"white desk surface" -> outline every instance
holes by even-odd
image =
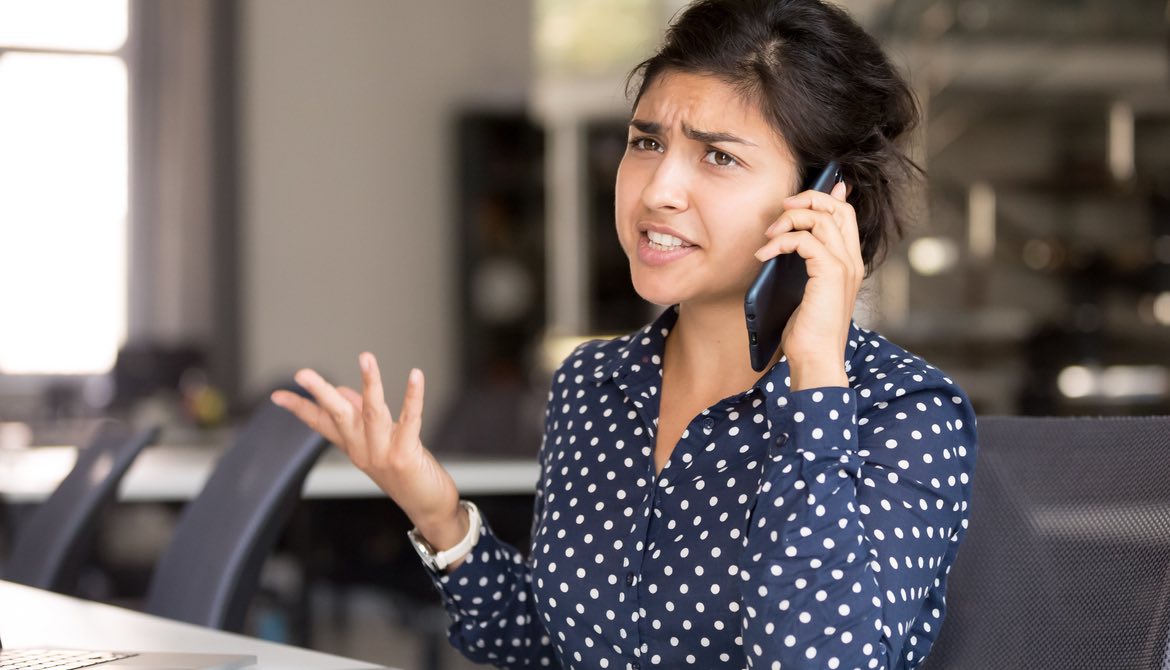
[[[98,650],[233,653],[255,655],[258,660],[257,668],[288,670],[338,670],[383,668],[374,664],[174,621],[104,604],[86,601],[5,581],[0,581],[0,637],[6,647],[67,647]]]
[[[200,491],[220,452],[218,448],[210,446],[154,446],[146,449],[138,456],[120,485],[119,499],[125,501],[182,501],[191,499]],[[0,449],[0,499],[15,503],[37,502],[47,497],[68,473],[76,459],[76,448],[69,446],[46,446],[24,449]],[[450,471],[462,495],[525,494],[533,493],[540,472],[535,456],[529,459],[517,458],[498,459],[494,458],[440,457],[441,462]],[[330,447],[309,472],[302,494],[307,498],[349,498],[386,497],[383,492],[334,447]]]

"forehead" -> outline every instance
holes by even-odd
[[[708,131],[721,131],[753,135],[752,140],[762,141],[777,134],[765,118],[759,105],[730,84],[714,76],[683,72],[663,72],[648,86],[639,100],[634,113],[635,119],[653,121],[671,128],[677,128],[682,124]]]
[[[738,151],[750,153],[757,160],[763,160],[769,154],[784,163],[791,163],[793,158],[785,140],[767,120],[759,104],[734,86],[715,76],[683,72],[668,72],[661,73],[647,88],[639,100],[633,116],[635,120],[660,124],[667,133],[678,133],[686,129],[733,135],[751,143],[755,147],[740,147]]]

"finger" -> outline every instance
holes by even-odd
[[[786,210],[798,211],[805,210],[822,211],[830,214],[842,233],[850,262],[864,274],[864,263],[861,253],[859,228],[854,208],[846,200],[849,186],[842,181],[835,185],[830,193],[806,191],[790,197],[783,203]]]
[[[363,422],[366,441],[371,450],[380,450],[389,444],[393,428],[393,421],[385,401],[379,366],[373,353],[365,352],[359,358],[363,382]]]
[[[356,415],[352,406],[334,386],[330,384],[312,369],[302,369],[295,374],[294,379],[311,394],[321,408],[329,415],[335,426],[337,432],[344,440],[351,440],[354,436],[354,419]]]
[[[784,234],[769,241],[758,255],[762,255],[766,251],[771,254],[768,258],[782,254],[795,253],[806,260],[809,277],[824,276],[828,274],[838,274],[842,276],[849,274],[849,265],[835,256],[822,241],[818,239],[808,230],[796,230]]]
[[[856,214],[852,206],[844,199],[847,188],[843,183],[838,183],[830,193],[815,191],[807,191],[791,196],[784,201],[783,205],[786,211],[804,209],[829,213],[841,228],[845,229],[850,226],[856,226]]]
[[[784,209],[812,209],[833,214],[851,207],[843,197],[836,197],[837,189],[844,184],[837,184],[832,191],[828,193],[814,190],[807,190],[788,197],[783,203]]]
[[[284,390],[279,390],[271,393],[271,398],[274,403],[290,412],[306,425],[323,436],[331,442],[340,446],[342,443],[330,416],[314,402],[295,393]]]
[[[789,228],[782,233],[777,234],[757,252],[756,257],[762,261],[776,254],[768,255],[770,249],[777,248],[772,242],[777,239],[794,231],[806,231],[812,233],[832,254],[843,262],[852,263],[851,255],[842,232],[829,214],[808,209],[801,209],[788,211],[784,218]]]
[[[813,231],[817,234],[827,236],[833,235],[839,239],[844,239],[841,228],[833,216],[824,212],[808,209],[796,209],[785,213],[783,217],[787,224],[788,230],[806,230]]]
[[[840,212],[847,216],[847,220],[842,222],[841,229],[855,267],[863,277],[865,273],[864,260],[861,252],[860,233],[855,211],[850,204],[847,210]],[[846,203],[849,193],[849,186],[844,182],[838,182],[832,190],[832,197]]]
[[[783,202],[784,211],[780,218],[791,212],[808,211],[823,212],[831,216],[834,221],[840,226],[845,226],[856,223],[854,208],[844,200],[845,187],[843,183],[838,183],[830,194],[817,191],[806,191],[786,198]],[[780,220],[772,226],[780,225]]]
[[[425,381],[421,370],[412,369],[408,378],[408,383],[400,414],[398,427],[394,432],[394,439],[396,443],[403,444],[400,440],[415,442],[419,441],[425,386]]]
[[[834,199],[844,202],[847,198],[848,188],[844,181],[835,183],[830,193]]]
[[[363,469],[367,466],[370,460],[370,446],[364,438],[363,415],[363,399],[360,393],[351,388],[344,386],[337,386],[337,391],[352,408],[352,417],[349,430],[344,433],[349,436],[346,452],[355,465]]]
[[[337,389],[344,399],[353,407],[355,416],[360,416],[363,410],[363,396],[355,390],[344,386],[338,386]]]

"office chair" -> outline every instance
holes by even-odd
[[[99,515],[115,498],[120,481],[142,449],[156,440],[160,431],[157,426],[133,433],[123,424],[113,421],[104,421],[86,446],[78,450],[77,460],[73,468],[46,500],[36,508],[20,527],[4,572],[4,579],[48,590],[68,592],[75,587],[83,560],[97,530]]]
[[[979,445],[967,537],[949,576],[946,614],[938,639],[922,667],[928,670],[959,670],[997,668],[1059,668],[1063,670],[1163,670],[1170,667],[1167,644],[1170,627],[1170,417],[1078,418],[986,417],[979,419]]]
[[[288,412],[266,399],[242,428],[225,454],[220,458],[200,494],[184,508],[172,538],[153,572],[145,609],[152,614],[229,631],[242,631],[249,603],[259,588],[259,572],[299,499],[304,478],[328,443]]]

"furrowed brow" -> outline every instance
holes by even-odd
[[[656,122],[634,119],[630,121],[629,125],[641,132],[653,135],[661,135],[663,128],[661,124]]]
[[[695,129],[683,124],[684,135],[692,140],[708,144],[723,143],[736,143],[751,146],[757,146],[756,144],[744,139],[730,133],[715,131],[706,131]]]

